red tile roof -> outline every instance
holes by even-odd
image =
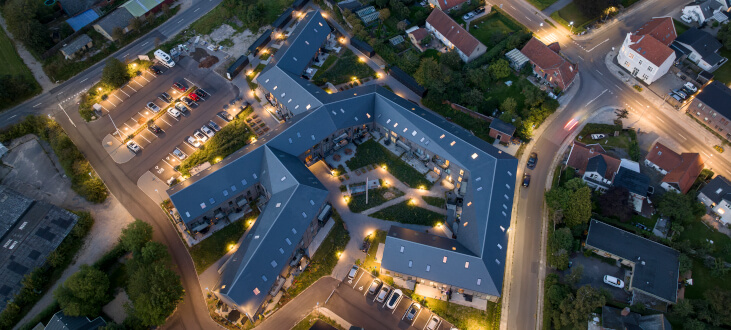
[[[558,54],[560,51],[560,46],[558,42],[554,42],[546,46],[553,51]]]
[[[682,163],[667,174],[662,181],[673,185],[683,194],[687,193],[703,169],[703,164],[700,155],[697,153],[684,153],[680,155],[682,159]]]
[[[448,10],[456,6],[458,6],[470,0],[437,0],[436,2],[441,10],[447,11]]]
[[[579,175],[583,175],[584,173],[589,159],[597,155],[605,154],[606,152],[602,146],[598,144],[587,145],[583,143],[579,142],[574,142],[568,158],[567,165],[568,166],[576,169]],[[610,167],[607,161],[608,168]]]
[[[553,76],[555,71],[556,84],[563,89],[570,85],[578,71],[577,66],[569,62],[557,53],[554,49],[559,48],[558,43],[550,48],[537,39],[532,37],[521,51],[530,61],[544,71]]]
[[[683,162],[681,156],[671,149],[659,142],[656,142],[651,148],[647,156],[646,155],[646,160],[656,165],[666,171],[669,172],[675,168]]]
[[[428,31],[424,28],[420,28],[411,32],[411,34],[417,42],[419,42],[425,38],[428,34]]]
[[[629,47],[646,59],[658,67],[670,56],[675,52],[673,50],[656,39],[648,35],[630,35],[630,42],[633,42]]]
[[[677,35],[672,18],[668,17],[656,17],[647,22],[634,33],[636,35],[649,35],[656,39],[662,43],[666,46],[669,46],[677,37]]]
[[[441,34],[463,53],[470,56],[480,43],[478,40],[463,28],[444,12],[438,9],[434,9],[425,22],[430,25]]]

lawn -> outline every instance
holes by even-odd
[[[504,16],[499,11],[494,11],[485,17],[470,23],[470,33],[488,47],[492,47],[507,37],[509,34],[521,30],[510,19]],[[552,2],[556,0],[548,0]],[[473,27],[477,25],[477,29]]]
[[[402,223],[430,226],[435,226],[439,223],[444,223],[445,216],[440,214],[420,207],[415,205],[410,201],[404,201],[404,202],[393,205],[383,209],[370,215],[372,217],[380,219]]]
[[[604,124],[590,123],[585,126],[577,137],[577,141],[588,144],[592,144],[597,143],[609,150],[614,149],[625,149],[633,160],[638,161],[639,159],[639,147],[636,140],[636,133],[633,131],[622,131],[620,127],[614,125]],[[597,140],[593,140],[590,135],[592,134],[606,134],[604,138]],[[620,132],[619,136],[612,136],[616,130]]]
[[[194,262],[195,267],[198,274],[202,273],[210,266],[229,252],[232,246],[236,244],[241,237],[249,227],[249,220],[256,219],[256,214],[250,214],[245,217],[228,225],[197,244],[189,248],[189,252]]]
[[[243,19],[243,15],[247,14],[250,10],[236,10],[244,8],[234,8],[237,6],[243,6],[246,4],[261,6],[262,12],[260,16],[262,25],[270,24],[288,7],[292,5],[293,0],[260,0],[256,1],[250,0],[244,1],[224,1],[208,13],[191,24],[190,28],[200,34],[209,34],[224,23],[228,23],[234,28],[240,32],[246,29],[247,26],[240,27],[236,24],[229,23],[229,21],[236,16]],[[259,27],[249,26],[253,31]]]
[[[455,304],[440,300],[430,298],[426,298],[426,307],[436,314],[448,321],[455,327],[461,329],[494,329],[499,327],[499,321],[500,305],[488,301],[487,312],[473,308]]]
[[[0,60],[3,64],[0,68],[0,75],[26,75],[35,81],[31,72],[16,51],[13,43],[9,38],[3,29],[0,29]]]
[[[337,212],[333,209],[332,219],[336,222],[333,227],[312,258],[310,263],[303,273],[294,278],[292,285],[285,293],[286,300],[292,299],[322,277],[330,275],[335,266],[339,260],[338,253],[342,252],[350,239],[349,232],[345,229],[343,220]]]
[[[725,260],[731,260],[731,238],[720,232],[706,225],[700,219],[688,225],[684,225],[684,230],[679,235],[677,241],[689,240],[692,248],[707,248],[709,254],[715,257],[719,257]],[[711,244],[707,240],[713,241],[715,243]]]
[[[445,207],[446,201],[444,198],[440,197],[426,196],[422,196],[422,199],[428,204],[436,207],[443,208]]]
[[[703,293],[709,290],[714,290],[718,289],[727,290],[731,290],[731,281],[725,280],[713,276],[710,269],[705,266],[702,260],[693,257],[693,266],[692,268],[693,286],[686,286],[685,298],[694,299],[704,299]]]
[[[361,267],[367,270],[371,270],[375,269],[380,266],[380,263],[376,263],[375,258],[377,251],[379,243],[385,244],[386,237],[388,232],[381,230],[376,230],[373,234],[371,244],[365,259]]]
[[[366,64],[360,61],[358,57],[349,49],[345,49],[345,51],[338,59],[332,67],[328,69],[316,79],[312,79],[317,85],[321,85],[327,82],[337,85],[351,81],[354,77],[361,79],[374,76],[375,72]],[[337,55],[331,52],[330,57]]]
[[[509,77],[496,82],[488,89],[484,93],[484,100],[487,109],[499,108],[503,101],[509,98],[513,98],[516,102],[516,110],[518,114],[522,113],[524,108],[525,97],[522,92],[524,84],[531,84],[528,80],[522,77],[519,77],[512,73],[511,73]],[[509,86],[504,83],[510,81],[514,82]]]
[[[676,30],[676,34],[679,36],[689,29],[689,27],[679,20],[673,19],[674,26]]]
[[[573,33],[579,33],[585,30],[583,26],[591,22],[592,18],[588,18],[583,15],[574,2],[572,2],[567,5],[558,11],[554,12],[550,15],[554,20],[563,25],[568,29],[572,30]],[[573,26],[570,26],[570,22],[573,22]]]
[[[731,64],[727,62],[715,71],[713,73],[715,80],[719,81],[727,85],[731,84]],[[720,55],[727,58],[731,58],[731,51],[723,47],[719,51]]]
[[[245,115],[240,115],[225,126],[218,132],[200,148],[179,164],[178,171],[185,176],[189,176],[192,168],[200,164],[207,162],[214,164],[221,161],[224,158],[248,144],[254,135],[244,121]]]
[[[253,80],[259,72],[260,73],[266,66],[267,65],[259,63],[257,66],[250,74],[248,72],[246,75],[246,79],[249,86],[251,90],[255,90],[258,86],[258,84],[254,83]]]
[[[338,324],[333,320],[327,317],[322,315],[315,312],[313,312],[310,314],[292,328],[292,330],[307,330],[311,329],[316,321],[320,320],[336,328],[336,329],[345,330]]]
[[[548,8],[551,5],[557,1],[558,0],[528,0],[528,2],[529,2],[538,9],[541,10]]]
[[[348,197],[348,206],[351,212],[358,213],[382,204],[394,198],[404,195],[404,193],[394,187],[381,187],[374,189],[370,189],[368,196],[368,204],[366,204],[366,194],[364,193],[357,195]],[[391,193],[392,196],[388,198],[384,197],[387,193]]]
[[[379,143],[373,140],[368,140],[357,147],[355,156],[346,162],[346,164],[350,170],[355,170],[370,165],[382,166],[386,165],[387,170],[397,179],[408,186],[414,188],[423,187],[427,190],[431,188],[432,183],[427,180],[425,176],[420,173],[391,152]]]

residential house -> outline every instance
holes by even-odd
[[[718,14],[725,17],[726,16],[721,13],[728,10],[728,5],[725,0],[699,0],[686,5],[682,10],[682,14],[689,17],[700,24],[708,23],[710,21]]]
[[[694,117],[719,134],[729,140],[731,140],[731,127],[728,126],[731,119],[731,90],[721,82],[717,81],[713,81],[701,89],[700,91],[692,100],[686,111]]]
[[[611,186],[615,175],[620,166],[621,160],[606,154],[606,152],[602,146],[598,144],[585,144],[578,142],[574,142],[570,151],[567,162],[567,166],[574,168],[576,172],[588,186],[595,190],[604,191],[608,190]]]
[[[485,53],[487,49],[485,45],[480,42],[460,25],[456,22],[448,15],[439,9],[434,9],[428,17],[426,21],[426,29],[430,32],[449,49],[456,51],[464,62],[469,62]]]
[[[617,62],[634,76],[649,84],[654,82],[665,74],[673,64],[676,58],[676,54],[669,46],[676,39],[677,35],[672,18],[668,17],[656,17],[647,22],[635,32],[627,34],[619,51],[617,57]]]
[[[237,249],[219,271],[221,277],[212,290],[225,303],[253,320],[263,311],[299,263],[301,257],[322,225],[318,218],[328,198],[328,192],[308,167],[355,140],[372,135],[386,138],[395,146],[413,155],[423,155],[439,176],[452,181],[464,202],[457,218],[447,225],[452,227],[456,240],[392,225],[384,247],[381,273],[443,289],[472,295],[473,299],[496,300],[501,296],[507,244],[517,171],[517,159],[499,150],[465,130],[377,85],[358,86],[347,91],[329,94],[301,78],[301,73],[332,32],[318,10],[306,14],[257,80],[270,102],[286,107],[291,116],[288,122],[275,128],[267,136],[244,147],[222,161],[174,186],[167,191],[183,222],[191,231],[204,228],[252,200],[266,201],[261,214]],[[448,161],[446,167],[435,164],[433,155]]]
[[[115,30],[120,28],[124,35],[131,30],[131,21],[134,17],[125,7],[119,7],[95,23],[93,27],[95,30],[111,41],[115,41]]]
[[[74,317],[65,315],[63,311],[57,311],[44,327],[41,322],[32,329],[57,330],[94,330],[105,327],[107,324],[105,320],[100,316],[92,320],[87,317],[83,316]]]
[[[511,139],[514,134],[516,129],[514,125],[505,122],[495,117],[489,125],[489,136],[503,143],[508,143]]]
[[[469,3],[469,0],[428,0],[428,2],[431,7],[440,9],[441,11],[448,12],[453,10],[457,10],[462,8],[465,3]]]
[[[713,72],[729,60],[718,53],[719,49],[723,46],[718,40],[707,32],[698,29],[694,27],[689,29],[678,37],[673,44],[678,44],[683,47],[677,47],[690,61],[696,64],[702,69],[709,72]]]
[[[96,4],[102,0],[57,0],[63,10],[68,16],[72,17],[77,15],[92,8]]]
[[[672,330],[672,326],[664,314],[652,314],[643,316],[635,312],[631,312],[629,307],[620,310],[620,309],[604,305],[602,308],[601,329],[606,330],[626,330],[630,329],[645,330]]]
[[[599,221],[591,219],[585,245],[587,249],[592,250],[600,256],[609,257],[617,260],[623,265],[632,268],[630,281],[626,284],[628,290],[634,295],[640,295],[653,298],[658,301],[667,304],[675,304],[677,300],[679,272],[679,252],[667,246]]]
[[[661,182],[661,186],[668,191],[673,191],[685,194],[688,192],[703,168],[703,163],[698,153],[685,153],[679,154],[661,143],[657,141],[651,148],[646,157],[644,163],[665,175]]]
[[[640,173],[640,168],[638,163],[627,159],[621,159],[620,165],[614,177],[613,186],[622,187],[626,188],[630,194],[630,203],[636,212],[641,212],[647,203],[647,195],[650,181],[649,177],[644,174]]]
[[[92,44],[92,39],[86,34],[82,34],[69,43],[63,46],[59,51],[64,55],[65,59],[69,60],[74,58],[77,53],[87,49],[91,48]]]
[[[535,38],[531,38],[521,50],[521,53],[525,55],[529,60],[533,69],[534,74],[546,83],[553,87],[563,90],[567,90],[572,84],[576,75],[578,74],[578,66],[570,62],[560,54],[560,47],[558,43],[553,43],[547,46]]]
[[[701,189],[697,199],[708,207],[717,215],[719,220],[725,224],[731,223],[731,182],[723,176],[718,175],[714,178],[706,185]]]
[[[421,44],[424,39],[429,35],[428,31],[424,28],[420,28],[417,26],[413,26],[405,31],[407,34],[412,44],[418,49],[422,52],[427,49]]]

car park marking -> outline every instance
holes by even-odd
[[[657,120],[663,123],[665,123],[665,121],[660,118],[661,117],[655,116]]]
[[[190,80],[186,78],[183,79],[185,80],[189,83],[197,87],[197,84],[196,84]]]
[[[130,97],[130,95],[125,92],[124,91],[121,87],[119,90],[119,91],[126,95],[128,97]],[[128,84],[124,87],[129,87],[129,84]]]
[[[174,169],[174,166],[173,166],[164,159],[162,159],[162,161],[173,169]]]
[[[171,117],[177,121],[179,121],[179,119],[173,116],[168,112],[167,115]]]
[[[145,136],[141,134],[137,134],[149,143],[151,143],[151,141],[144,137]]]
[[[356,280],[354,285],[353,286],[354,290],[355,289],[355,285],[356,286],[363,275],[364,273],[362,270],[361,273],[357,280]]]
[[[103,109],[108,112],[109,112],[109,110],[105,108],[101,103],[100,105],[102,108]]]
[[[124,101],[115,94],[110,94],[119,100],[121,102],[122,102]]]
[[[136,92],[138,91],[131,86],[129,85],[131,84],[128,84],[124,87],[127,87],[131,89],[135,92]]]
[[[162,117],[159,118],[168,125],[172,127],[173,125],[169,123]]]
[[[144,77],[144,75],[139,76],[141,77],[147,81],[149,84],[150,80],[148,80],[148,79]]]

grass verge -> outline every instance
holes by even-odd
[[[368,140],[357,147],[355,156],[346,162],[349,169],[354,170],[370,165],[375,165],[379,167],[385,165],[388,171],[397,179],[408,186],[413,188],[417,188],[422,186],[427,190],[431,188],[432,184],[420,173],[402,160],[376,141],[372,140]]]
[[[404,201],[404,202],[390,206],[372,214],[369,215],[375,218],[402,223],[422,225],[434,227],[438,223],[443,223],[445,216],[440,214],[414,205],[409,201]]]
[[[538,9],[541,10],[548,8],[551,5],[557,1],[558,0],[528,0],[529,4],[530,3]]]
[[[15,89],[11,91],[6,90],[4,101],[0,107],[0,109],[5,109],[20,103],[41,92],[41,87],[36,80],[30,70],[16,51],[14,44],[1,27],[0,29],[0,63],[4,63],[0,68],[0,84],[2,84],[4,89]]]
[[[345,329],[342,327],[333,320],[327,317],[322,315],[315,312],[313,312],[310,314],[292,328],[292,330],[308,330],[313,328],[316,329],[321,329],[321,327],[316,327],[314,322],[323,322],[335,328],[341,330]]]

